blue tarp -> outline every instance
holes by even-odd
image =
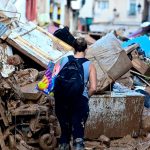
[[[122,48],[125,48],[133,44],[135,44],[135,43],[140,45],[141,50],[145,52],[146,57],[150,58],[150,40],[148,36],[146,35],[142,36],[141,36],[127,41],[122,43]]]

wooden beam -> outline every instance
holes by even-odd
[[[135,71],[131,70],[130,71],[130,72],[140,76],[145,78],[150,79],[150,77],[148,76],[143,75]]]
[[[75,49],[68,44],[64,42],[58,38],[54,36],[40,27],[38,26],[37,25],[37,30],[38,30],[52,39],[52,41],[53,41],[59,44],[63,47],[65,47],[63,48],[67,51],[71,51]]]
[[[150,83],[143,79],[142,77],[138,76],[139,80],[140,79],[149,86],[150,86]]]
[[[128,47],[123,50],[125,50],[127,54],[131,53],[131,52],[139,47],[139,45],[138,44],[134,44],[130,46],[128,46]]]
[[[5,110],[2,104],[2,100],[0,96],[0,114],[3,120],[5,126],[9,126],[9,123],[5,113]]]
[[[18,36],[22,36],[27,34],[31,32],[35,29],[36,29],[37,25],[35,25],[35,24],[30,22],[30,24],[28,21],[28,23],[18,27],[10,31],[12,31],[12,32],[9,36],[10,39],[14,39],[18,37]]]
[[[1,126],[0,129],[0,142],[1,150],[9,150],[7,146],[5,144],[4,137],[2,133]]]
[[[136,74],[140,80],[142,80],[144,83],[146,83],[147,85],[150,86],[150,83],[144,79],[143,78],[150,78],[150,77],[145,76],[135,71],[132,70],[130,70],[130,72]],[[142,78],[142,77],[144,77]]]
[[[49,55],[48,57],[48,53],[43,52],[41,49],[36,47],[31,44],[26,40],[24,39],[20,36],[18,36],[15,40],[22,42],[24,44],[29,47],[33,50],[35,51],[46,58],[47,59],[53,61],[53,60]]]
[[[6,42],[7,41],[10,45],[14,45],[12,46],[14,47],[23,54],[30,58],[41,66],[45,68],[46,69],[47,68],[47,64],[45,64],[40,60],[38,59],[34,56],[27,52],[19,45],[14,41],[11,39],[7,38]]]

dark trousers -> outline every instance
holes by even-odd
[[[88,100],[86,97],[82,96],[79,98],[69,99],[59,98],[55,97],[55,112],[57,117],[60,124],[61,130],[61,135],[59,143],[61,144],[64,143],[69,143],[71,138],[71,134],[73,137],[73,139],[80,138],[84,138],[84,130],[86,121],[88,117],[89,111]]]

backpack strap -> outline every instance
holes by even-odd
[[[86,58],[82,58],[78,60],[80,64],[81,63],[82,64],[86,62],[86,61],[90,61]]]
[[[69,63],[70,62],[76,59],[74,57],[73,55],[69,55],[68,58]]]
[[[69,62],[74,61],[72,60],[76,60],[81,64],[82,64],[87,61],[90,61],[86,58],[75,59],[73,55],[69,55],[68,58]]]

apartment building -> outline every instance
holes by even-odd
[[[105,24],[120,26],[131,26],[135,27],[140,26],[140,24],[144,21],[150,21],[150,0],[50,0],[51,7],[50,12],[51,16],[51,20],[56,23],[63,25],[67,25],[70,26],[71,31],[73,31],[77,29],[77,25],[79,27],[78,21],[82,24],[82,25],[86,23],[85,19],[90,18],[92,18],[92,28],[93,26],[94,24],[94,30],[91,31],[99,31],[100,27],[99,25],[104,25],[106,28]]]
[[[143,21],[144,9],[144,0],[95,0],[94,18],[94,23],[106,23],[121,24],[134,25],[138,25]]]
[[[75,29],[76,31],[77,26],[79,10],[80,10],[82,2],[82,0],[50,0],[50,17],[53,22],[59,25],[63,25],[64,26],[66,25],[70,27],[70,31],[72,31],[72,33]]]

